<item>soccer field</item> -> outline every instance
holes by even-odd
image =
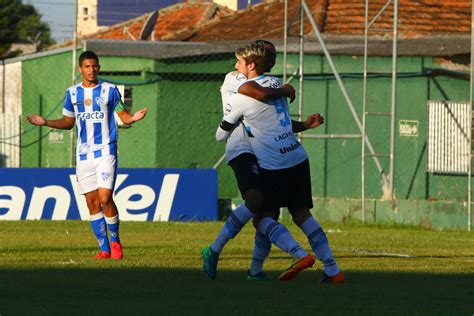
[[[0,315],[76,314],[81,315],[135,314],[174,315],[245,314],[366,315],[474,315],[474,241],[472,232],[439,232],[413,228],[386,226],[382,227],[323,223],[337,260],[346,275],[346,284],[319,284],[321,265],[301,273],[294,281],[282,282],[277,280],[278,274],[290,264],[288,256],[274,247],[265,266],[270,279],[266,281],[246,281],[246,270],[250,263],[253,244],[253,228],[247,225],[239,236],[228,244],[219,261],[218,278],[214,281],[206,279],[201,271],[200,249],[211,242],[223,223],[190,223],[122,222],[121,233],[125,256],[122,261],[92,259],[97,250],[95,237],[91,233],[88,222],[21,221],[0,223]],[[306,249],[310,249],[304,237],[293,224],[287,223],[290,230]]]

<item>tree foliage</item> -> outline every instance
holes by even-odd
[[[11,45],[15,43],[35,44],[38,51],[54,43],[51,37],[49,25],[41,21],[41,14],[31,5],[26,5],[21,2],[21,0],[0,0],[0,59],[14,56],[22,52],[19,51],[10,51]]]

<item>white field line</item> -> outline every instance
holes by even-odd
[[[72,259],[69,259],[69,261],[65,261],[53,262],[51,264],[69,265],[75,265],[80,264]]]
[[[383,252],[372,251],[360,249],[352,249],[348,250],[341,250],[353,253],[368,255],[373,256],[383,256],[388,257],[407,258],[419,258],[419,256],[414,256],[412,255],[395,253]]]

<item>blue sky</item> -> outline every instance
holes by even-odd
[[[72,39],[73,35],[75,15],[74,8],[75,4],[75,0],[23,0],[23,4],[31,4],[42,14],[42,21],[48,23],[52,32],[52,37],[56,42],[60,43],[67,39]]]

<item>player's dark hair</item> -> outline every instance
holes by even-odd
[[[273,43],[269,41],[265,40],[257,40],[253,43],[255,43],[259,45],[263,45],[265,48],[265,54],[266,66],[264,70],[264,72],[270,72],[276,62],[276,49]]]
[[[256,40],[255,42],[256,44],[260,44],[262,45],[271,47],[274,50],[276,50],[274,44],[272,42],[265,40]]]
[[[81,66],[84,60],[89,59],[93,59],[97,61],[97,64],[99,64],[99,58],[94,52],[90,51],[84,51],[79,57],[79,66]]]

